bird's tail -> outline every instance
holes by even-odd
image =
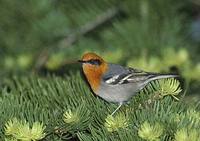
[[[179,75],[173,74],[153,74],[151,75],[150,75],[146,82],[147,83],[151,82],[151,81],[165,78],[175,78],[179,77]]]

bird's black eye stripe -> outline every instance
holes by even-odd
[[[97,59],[92,59],[87,62],[93,65],[101,65],[101,61]]]

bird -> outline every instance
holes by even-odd
[[[118,107],[113,111],[111,115],[114,115],[124,103],[128,102],[129,100],[141,90],[150,82],[154,80],[166,78],[178,77],[177,76],[176,74],[164,74],[152,72],[148,72],[138,69],[129,67],[125,67],[120,65],[106,62],[104,59],[95,53],[91,52],[89,52],[84,54],[80,60],[77,61],[82,64],[82,69],[86,79],[89,84],[90,87],[94,94],[100,97],[105,100],[105,101],[114,103],[118,103]]]

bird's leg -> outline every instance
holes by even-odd
[[[113,116],[119,109],[123,104],[124,103],[120,102],[118,107],[112,112],[111,116]]]

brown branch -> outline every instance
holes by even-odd
[[[96,19],[87,23],[76,30],[68,35],[58,43],[59,49],[60,49],[71,46],[72,45],[77,42],[80,38],[80,37],[84,36],[89,33],[95,30],[104,24],[111,20],[122,12],[121,11],[119,8],[114,7],[107,10],[107,11],[100,15],[96,17]],[[48,60],[50,54],[50,50],[54,49],[52,48],[46,49],[46,48],[38,55],[37,60],[33,69],[34,72],[39,70],[45,65]]]
[[[108,9],[107,11],[100,15],[96,17],[96,19],[94,21],[87,23],[79,28],[79,29],[69,35],[64,39],[60,42],[63,42],[60,44],[65,44],[61,47],[66,47],[70,46],[79,40],[80,37],[85,35],[95,30],[99,27],[106,23],[107,22],[111,20],[115,17],[120,13],[120,9],[118,8],[110,8],[112,9]]]

